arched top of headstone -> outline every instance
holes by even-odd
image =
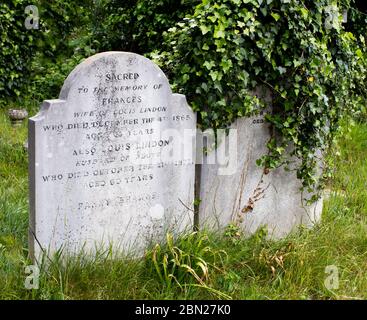
[[[89,87],[94,86],[94,87],[109,86],[113,85],[117,86],[121,84],[137,85],[146,84],[150,82],[155,83],[160,83],[165,85],[167,91],[171,92],[168,80],[164,73],[155,63],[141,55],[129,52],[111,51],[96,54],[88,58],[78,65],[69,75],[65,81],[60,93],[59,98],[63,100],[68,100],[69,95],[75,90],[82,90],[80,84],[87,82]]]

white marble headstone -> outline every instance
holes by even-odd
[[[87,252],[110,245],[125,252],[141,252],[152,242],[161,240],[167,231],[178,233],[192,228],[194,214],[191,210],[194,200],[194,156],[195,140],[192,134],[196,127],[196,116],[188,105],[185,96],[172,93],[166,76],[153,62],[137,54],[121,52],[106,52],[94,56],[81,63],[69,76],[65,82],[58,99],[44,102],[39,113],[29,120],[30,189],[30,252],[36,258],[43,251],[54,252],[59,249],[70,254],[78,253],[82,249]]]

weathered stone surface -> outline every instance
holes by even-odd
[[[237,142],[234,146],[227,141],[227,151],[233,155],[237,151],[237,166],[235,171],[231,170],[226,171],[222,164],[206,164],[208,158],[211,154],[207,156],[202,167],[201,185],[200,224],[210,229],[221,229],[231,223],[236,222],[241,226],[245,233],[249,235],[255,232],[261,227],[266,227],[270,237],[277,238],[283,237],[302,224],[309,226],[320,220],[322,209],[322,200],[308,207],[303,199],[308,196],[300,192],[301,182],[297,179],[295,171],[286,172],[282,167],[265,174],[263,168],[256,166],[256,160],[268,152],[266,145],[270,138],[270,132],[269,125],[264,122],[263,116],[257,117],[239,119],[230,127],[237,130]],[[223,147],[224,141],[219,144],[219,148]]]
[[[42,250],[53,252],[61,248],[71,254],[84,250],[90,252],[96,248],[111,245],[125,251],[141,252],[152,241],[159,241],[168,230],[177,233],[192,227],[193,214],[190,209],[194,199],[194,167],[193,149],[196,141],[191,135],[196,126],[196,116],[188,106],[185,96],[172,93],[167,79],[161,70],[149,60],[136,54],[120,52],[109,52],[95,55],[83,62],[71,73],[65,82],[58,99],[44,102],[39,113],[29,120],[30,189],[30,250],[37,258]]]

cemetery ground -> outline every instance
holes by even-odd
[[[281,240],[275,241],[267,240],[263,229],[248,239],[239,236],[237,228],[228,228],[224,235],[211,234],[202,231],[151,249],[143,258],[134,260],[128,257],[120,257],[112,252],[104,252],[92,258],[81,255],[62,264],[55,258],[47,269],[41,270],[38,289],[29,290],[25,289],[25,266],[32,264],[27,258],[28,210],[28,196],[27,153],[23,146],[27,136],[26,122],[19,128],[12,128],[5,111],[0,111],[0,299],[291,299],[367,299],[367,278],[365,274],[367,266],[367,196],[366,192],[367,170],[367,123],[345,124],[345,132],[339,142],[341,152],[333,155],[335,163],[334,177],[328,188],[330,195],[325,202],[322,222],[311,230],[301,229]],[[325,287],[328,281],[331,287]]]

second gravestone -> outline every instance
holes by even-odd
[[[196,116],[188,106],[185,96],[172,93],[167,79],[163,73],[153,62],[137,54],[118,52],[109,52],[96,55],[86,60],[71,73],[65,82],[58,100],[45,101],[39,113],[30,120],[29,129],[30,181],[30,252],[36,259],[43,251],[54,252],[60,249],[68,253],[76,253],[83,249],[88,252],[111,245],[117,249],[140,252],[152,241],[159,241],[167,231],[180,232],[186,229],[192,229],[193,219],[192,205],[194,201],[194,161]]]
[[[212,230],[222,230],[230,224],[234,224],[242,229],[246,235],[251,235],[261,228],[265,228],[270,238],[282,238],[298,228],[302,225],[311,227],[320,221],[323,205],[322,199],[311,204],[306,201],[314,194],[301,192],[302,182],[297,178],[296,169],[300,160],[289,156],[290,163],[288,172],[282,167],[268,171],[256,164],[256,160],[260,158],[268,152],[267,144],[273,135],[269,124],[265,120],[265,113],[272,111],[272,98],[268,91],[259,87],[254,93],[267,102],[268,106],[262,115],[245,118],[239,118],[230,126],[235,138],[230,141],[231,136],[218,142],[218,149],[227,150],[229,160],[211,164],[207,160],[215,154],[214,150],[210,151],[204,161],[201,177],[200,221],[201,225]]]

